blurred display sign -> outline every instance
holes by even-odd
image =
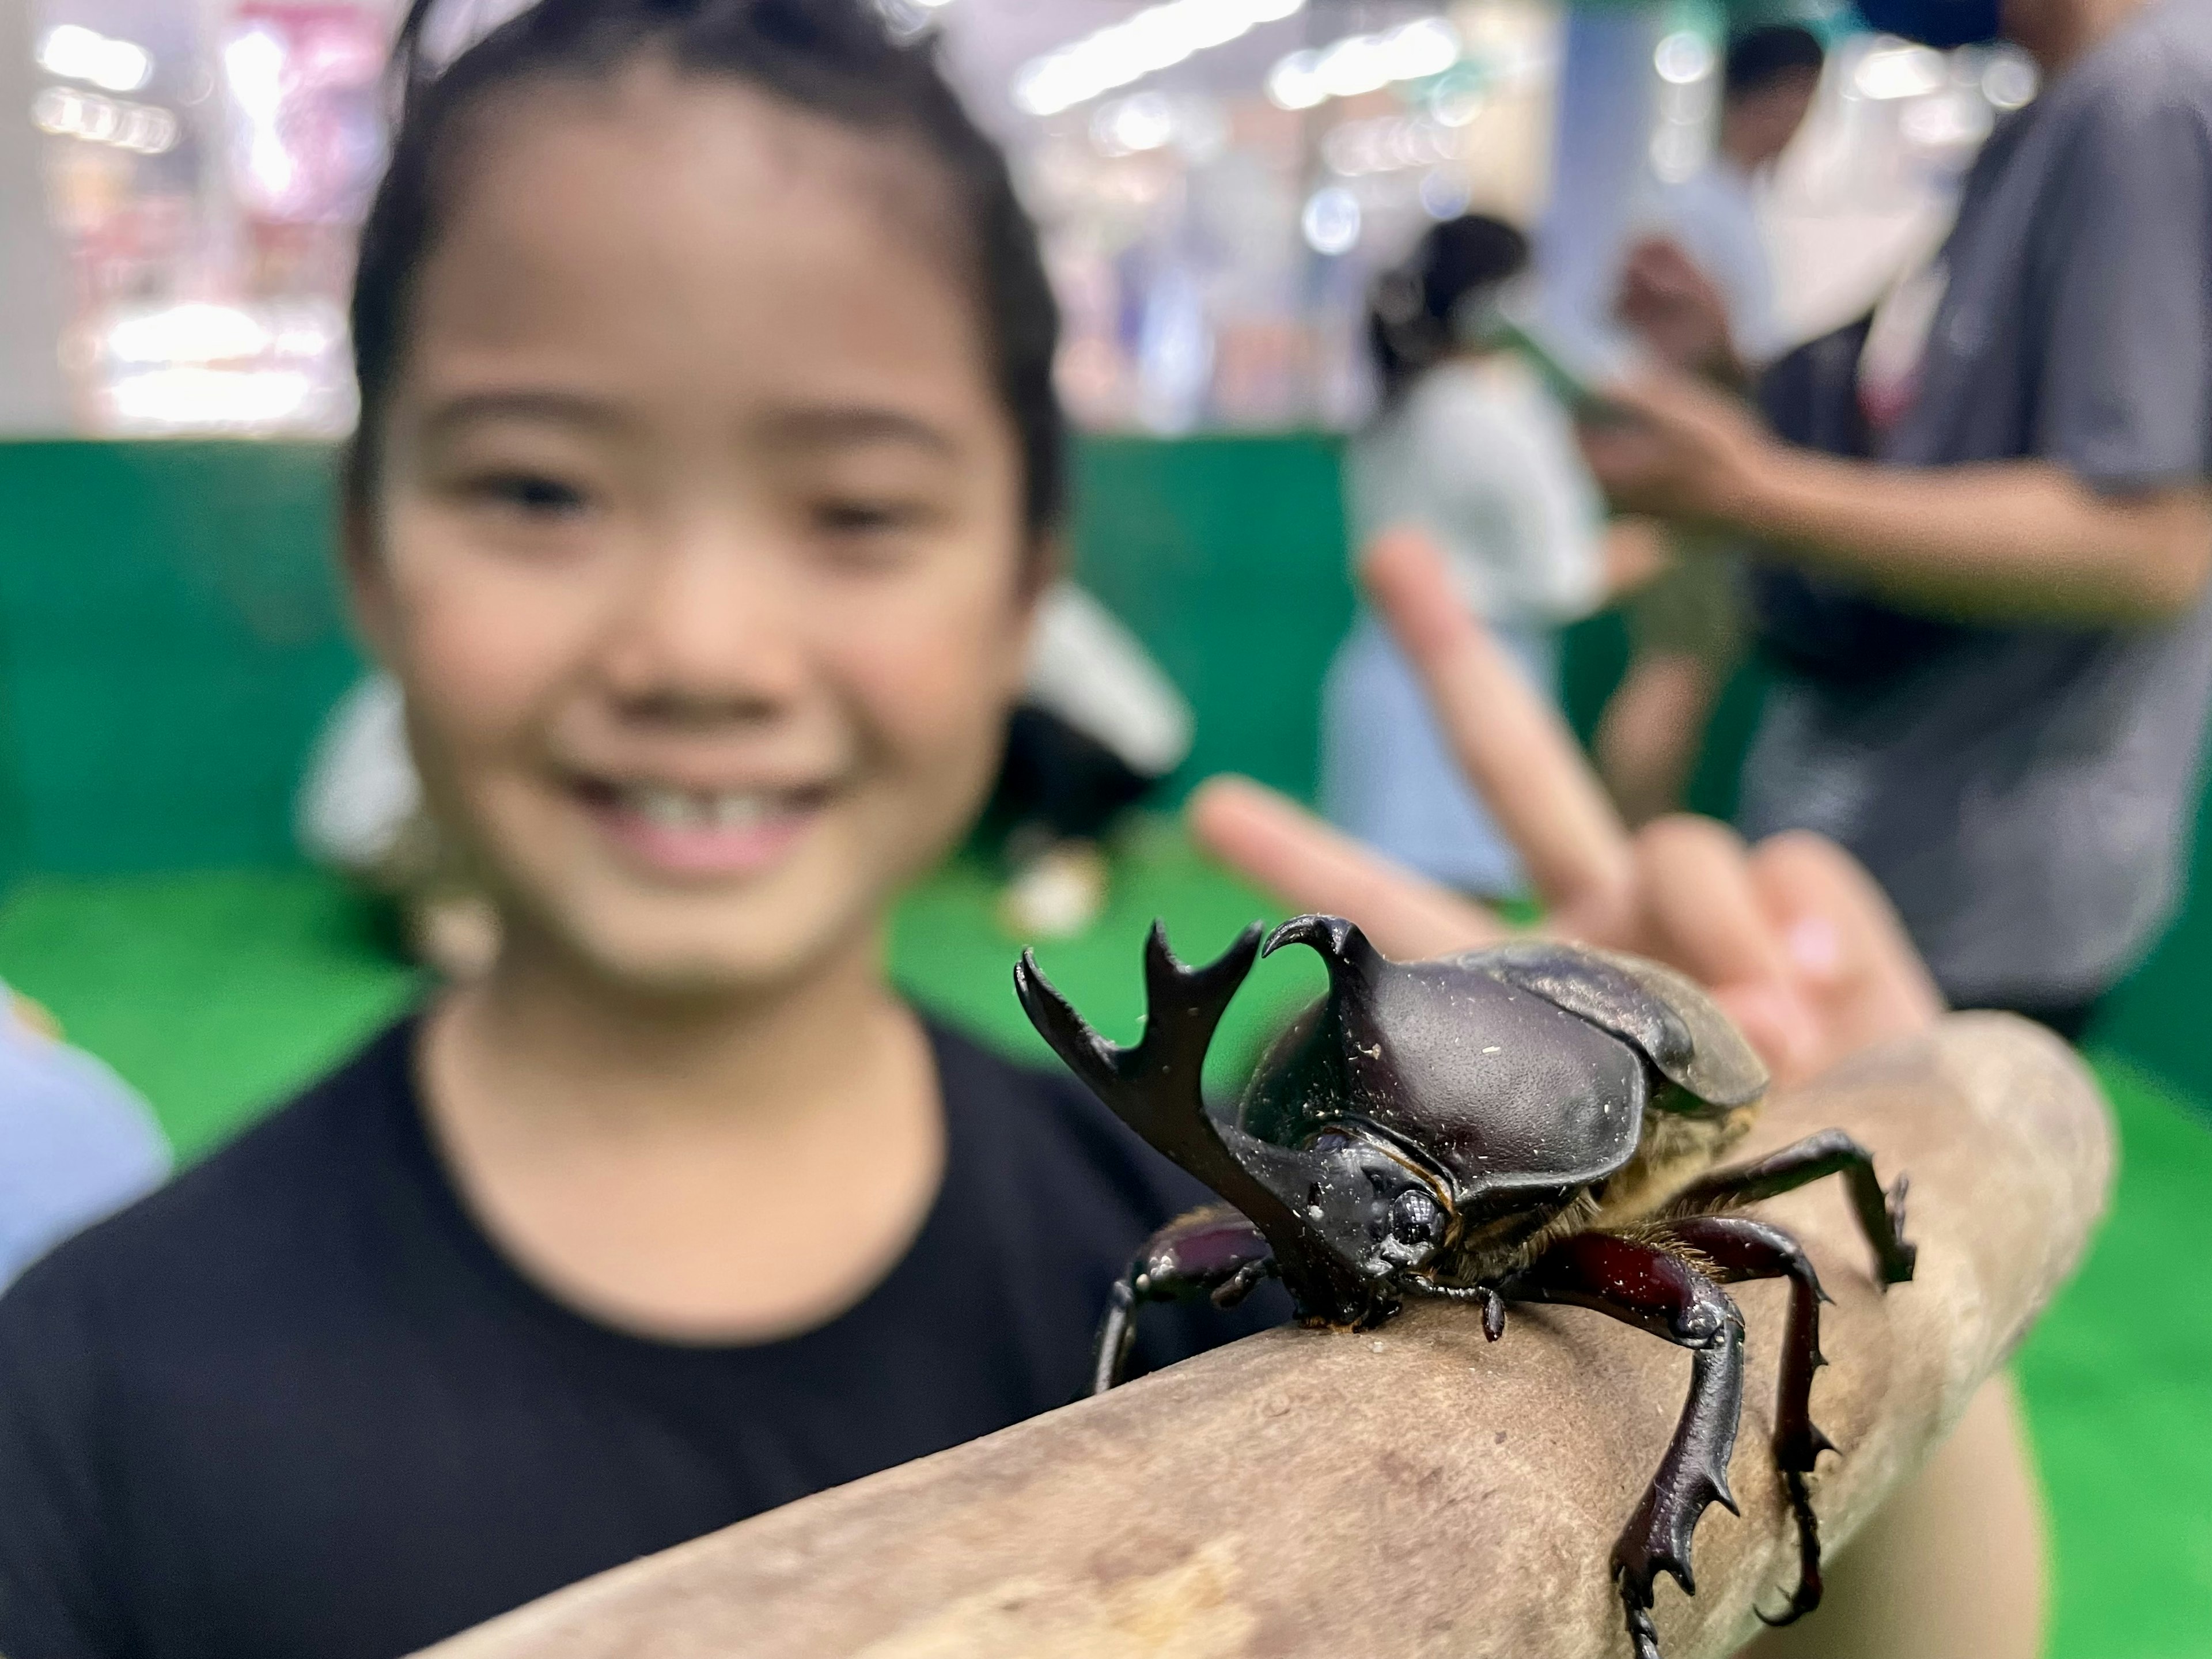
[[[343,311],[355,236],[384,155],[381,71],[392,18],[387,0],[44,0],[32,56],[38,82],[30,113],[43,143],[50,224],[72,268],[73,310],[59,346],[78,427],[93,433],[343,435],[355,411]]]
[[[286,4],[276,0],[253,0],[237,8],[220,55],[231,111],[228,150],[238,201],[251,216],[284,223],[356,222],[363,211],[380,166],[384,134],[378,93],[386,46],[384,15],[350,3]]]

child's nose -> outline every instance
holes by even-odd
[[[797,696],[805,682],[808,657],[801,626],[801,598],[788,574],[788,562],[757,538],[727,526],[701,526],[643,554],[605,637],[600,669],[611,690],[625,702],[665,703],[757,714],[772,712]]]

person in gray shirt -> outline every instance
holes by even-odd
[[[2044,94],[1997,127],[1967,180],[1918,353],[1877,386],[1859,366],[1870,460],[1840,459],[1782,441],[1724,396],[1656,373],[1610,390],[1621,417],[1585,428],[1585,450],[1616,507],[1747,532],[1771,550],[1761,611],[1768,642],[1783,667],[1747,765],[1740,818],[1748,835],[1808,827],[1839,840],[1876,872],[1954,1004],[2017,1008],[2075,1035],[2102,994],[2137,961],[2170,914],[2185,860],[2212,665],[2212,8],[2200,0],[2004,0],[2003,28],[2044,70]]]

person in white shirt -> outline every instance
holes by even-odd
[[[1369,334],[1383,396],[1376,416],[1352,442],[1346,465],[1347,508],[1356,550],[1387,530],[1418,527],[1443,551],[1462,603],[1489,625],[1535,685],[1555,689],[1558,629],[1597,608],[1608,589],[1606,512],[1578,453],[1570,415],[1518,359],[1468,342],[1486,303],[1528,265],[1529,245],[1521,231],[1495,218],[1468,215],[1433,227],[1404,263],[1379,278],[1371,297]],[[1364,611],[1335,656],[1324,693],[1321,802],[1331,820],[1397,861],[1460,890],[1492,897],[1516,896],[1525,886],[1519,860],[1460,776],[1407,663],[1378,621]]]

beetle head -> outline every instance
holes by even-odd
[[[1305,1148],[1312,1171],[1304,1214],[1324,1243],[1366,1279],[1382,1279],[1426,1267],[1446,1242],[1455,1225],[1447,1185],[1419,1170],[1389,1146],[1364,1133],[1327,1128]]]
[[[1336,1124],[1323,1127],[1295,1149],[1270,1146],[1229,1128],[1231,1149],[1242,1163],[1297,1213],[1303,1232],[1358,1281],[1374,1285],[1426,1267],[1458,1231],[1449,1182],[1413,1154],[1360,1124]]]

